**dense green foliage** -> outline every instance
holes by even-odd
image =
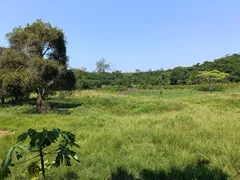
[[[140,70],[136,70],[136,72],[130,73],[122,73],[121,71],[105,72],[89,72],[79,69],[75,69],[75,74],[80,78],[77,78],[78,84],[82,84],[79,86],[77,86],[77,89],[93,89],[105,86],[116,86],[128,88],[129,87],[136,87],[141,88],[148,89],[154,86],[171,85],[186,85],[199,84],[203,82],[198,78],[198,74],[204,71],[210,71],[217,70],[224,73],[228,73],[229,75],[226,80],[230,82],[240,82],[240,54],[235,54],[228,56],[212,61],[213,62],[207,61],[202,64],[197,64],[190,67],[177,67],[172,69],[164,70],[163,69],[154,71],[141,72]]]
[[[76,149],[81,165],[73,163],[71,167],[60,166],[58,169],[52,168],[46,173],[47,179],[125,179],[129,178],[136,179],[162,179],[166,180],[179,179],[190,180],[194,179],[201,180],[225,180],[229,178],[235,180],[240,178],[239,173],[240,153],[239,149],[240,143],[240,118],[239,114],[240,101],[239,84],[235,84],[232,90],[227,83],[228,90],[216,92],[202,92],[195,90],[195,86],[178,85],[174,86],[166,86],[159,90],[132,90],[116,92],[89,90],[77,91],[63,98],[60,93],[56,96],[50,96],[47,100],[53,108],[48,114],[36,114],[32,100],[21,105],[11,106],[6,104],[0,108],[0,119],[1,129],[16,132],[9,135],[0,136],[0,162],[5,156],[16,140],[17,136],[29,128],[37,127],[38,132],[45,128],[51,129],[55,127],[69,131],[76,135],[76,143],[80,145],[81,149]],[[26,179],[28,162],[11,167],[12,171],[9,179]],[[50,157],[46,158],[51,162],[56,159]]]
[[[66,64],[68,59],[67,60],[66,51],[66,45],[64,34],[62,30],[56,27],[52,27],[50,23],[46,23],[41,20],[37,20],[31,24],[27,24],[27,26],[23,28],[21,27],[15,27],[12,32],[8,33],[6,36],[9,42],[11,48],[15,49],[15,50],[24,52],[27,55],[32,55],[47,59],[58,61],[59,63]]]
[[[11,97],[15,99],[16,100],[23,97],[28,94],[29,90],[26,84],[26,82],[29,77],[27,69],[27,56],[25,56],[25,54],[21,52],[17,52],[11,49],[6,49],[0,58],[0,72],[1,90],[2,88],[1,95],[3,97]]]

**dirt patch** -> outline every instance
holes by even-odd
[[[14,134],[14,131],[4,130],[0,130],[0,138],[1,136],[5,136],[9,135]]]

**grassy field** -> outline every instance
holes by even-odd
[[[36,114],[34,105],[30,103],[14,106],[5,105],[0,108],[0,130],[13,130],[14,134],[6,136],[0,136],[0,162],[4,158],[9,148],[15,144],[17,136],[30,128],[35,128],[39,130],[43,128],[51,129],[55,127],[75,133],[80,149],[75,149],[81,162],[80,166],[74,163],[72,167],[53,168],[47,172],[47,179],[167,179],[200,179],[205,180],[216,179],[240,179],[240,89],[235,89],[218,92],[202,92],[193,90],[183,89],[184,90],[140,91],[110,92],[104,91],[79,91],[68,97],[57,96],[49,98],[49,103],[54,107],[49,114]],[[27,163],[12,168],[13,173],[10,179],[25,179]]]

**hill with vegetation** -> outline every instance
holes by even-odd
[[[153,86],[172,85],[187,85],[200,84],[201,82],[197,77],[196,79],[197,74],[202,71],[208,71],[217,70],[221,72],[228,73],[229,75],[227,79],[228,82],[240,82],[240,54],[229,55],[212,61],[206,61],[200,65],[199,63],[189,67],[176,67],[172,69],[164,70],[162,69],[153,71],[151,70],[144,72],[137,70],[134,72],[127,72],[129,73],[118,71],[118,70],[110,72],[88,72],[81,69],[74,69],[75,74],[77,78],[77,89],[90,89],[99,88],[103,86],[118,86],[129,87],[148,88]]]

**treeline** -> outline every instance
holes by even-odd
[[[136,72],[130,73],[122,73],[121,71],[105,72],[89,72],[79,69],[73,69],[74,74],[75,73],[77,81],[76,89],[91,89],[100,88],[104,86],[116,86],[129,87],[148,88],[152,86],[171,85],[190,85],[202,83],[198,77],[199,72],[217,70],[221,72],[228,73],[229,75],[226,80],[230,82],[240,82],[240,54],[232,54],[224,57],[213,61],[207,61],[202,64],[198,64],[188,67],[177,67],[173,69],[163,70],[164,69],[159,70],[142,72],[140,70],[136,70]]]

